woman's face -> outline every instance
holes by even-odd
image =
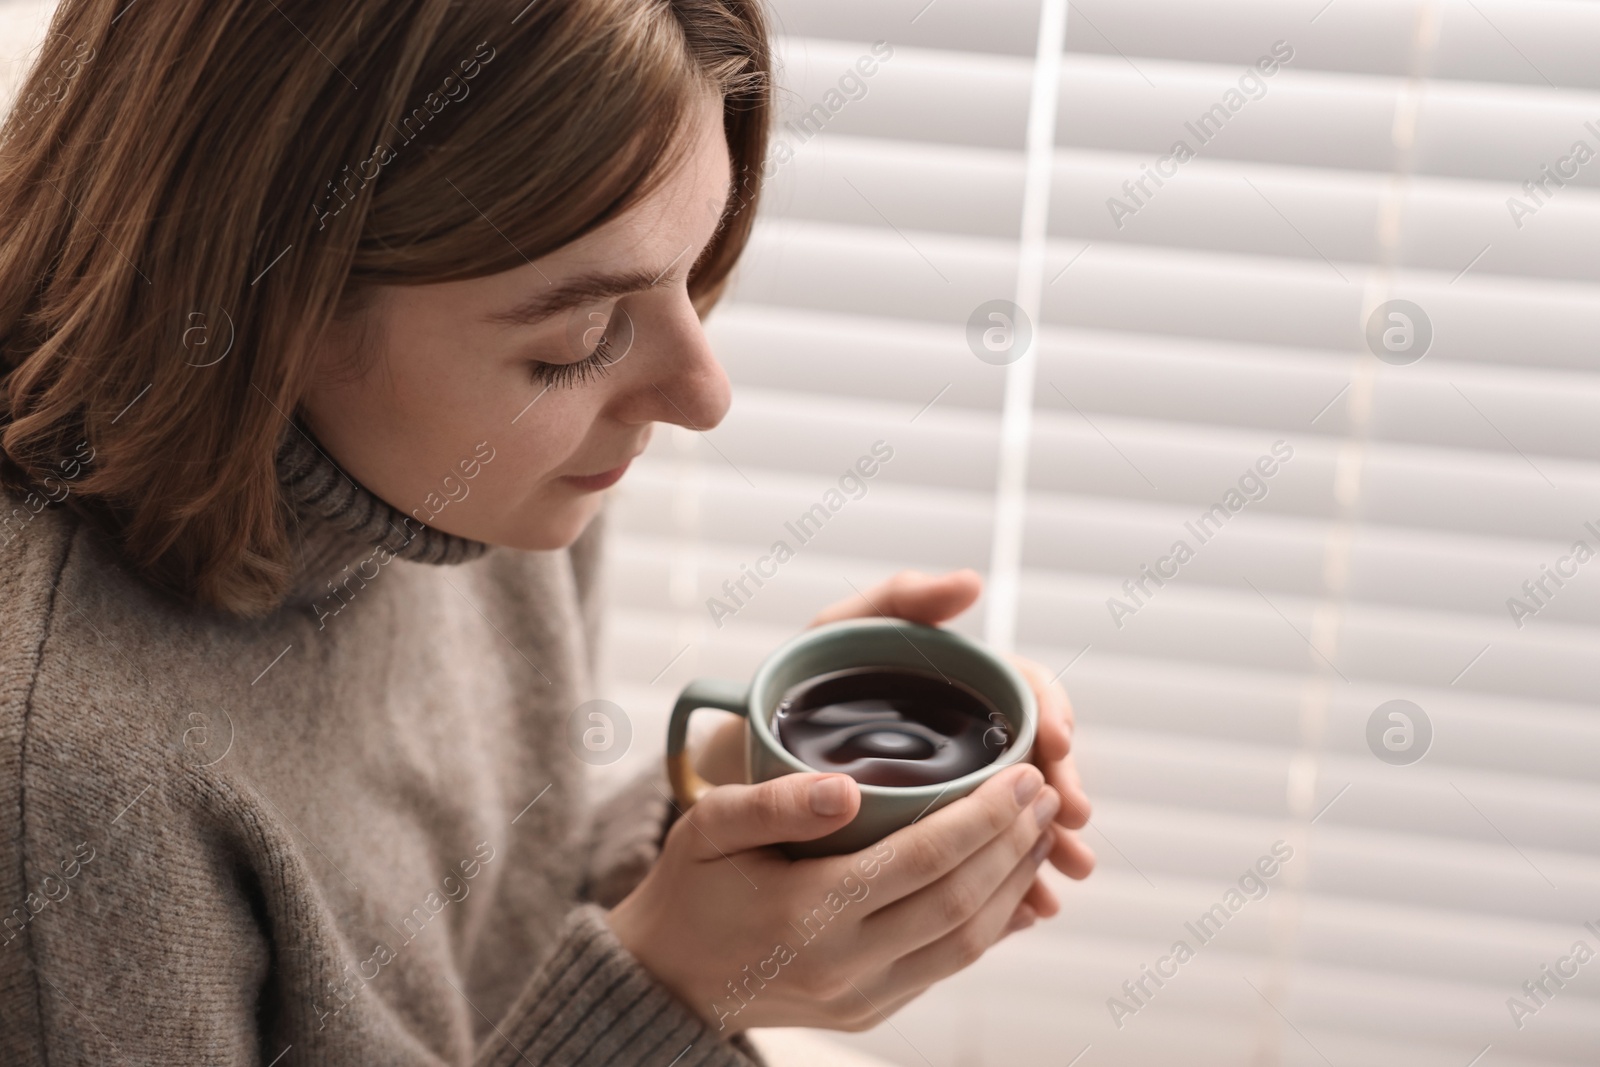
[[[322,373],[304,400],[307,421],[334,461],[374,493],[401,511],[448,533],[522,549],[555,549],[574,541],[599,509],[602,492],[645,447],[657,420],[704,430],[718,425],[730,403],[729,381],[712,353],[686,289],[688,271],[712,237],[730,186],[730,159],[722,129],[721,100],[706,93],[689,127],[692,146],[684,164],[644,201],[586,236],[513,270],[467,281],[378,289],[366,323],[373,357],[362,376],[337,378],[338,364],[361,332],[356,323],[333,330],[318,359]],[[486,242],[502,241],[490,219],[482,222]]]

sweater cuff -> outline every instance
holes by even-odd
[[[617,940],[599,907],[589,903],[571,911],[557,938],[557,949],[519,997],[499,1035],[490,1038],[478,1067],[512,1067],[528,1063],[573,1067],[765,1067],[764,1062],[741,1034],[732,1041],[716,1032],[659,983]]]

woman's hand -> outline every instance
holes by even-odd
[[[1050,860],[1059,871],[1074,879],[1086,878],[1095,867],[1095,854],[1076,832],[1084,828],[1092,810],[1072,758],[1073,711],[1065,689],[1041,663],[1013,654],[1007,658],[1030,681],[1040,713],[1033,760],[1062,798]],[[808,625],[815,626],[842,619],[886,615],[931,625],[941,623],[967,610],[982,592],[982,577],[968,568],[935,577],[907,569],[853,597],[825,608]],[[699,773],[714,785],[744,781],[745,720],[731,717],[709,737],[696,761]],[[1047,885],[1038,879],[1018,911],[1026,926],[1035,918],[1053,916],[1060,905]]]
[[[1083,879],[1093,871],[1096,856],[1077,834],[1087,823],[1092,810],[1071,757],[1073,712],[1064,688],[1041,663],[1012,654],[1008,659],[1027,678],[1035,694],[1040,716],[1032,760],[1064,800],[1052,828],[1054,842],[1050,856],[1052,864],[1069,878]],[[965,569],[934,576],[911,570],[902,571],[857,595],[827,607],[810,622],[812,626],[848,618],[886,616],[934,625],[959,615],[974,603],[982,590],[982,578],[976,571]],[[1050,916],[1059,912],[1059,902],[1042,880],[1036,880],[1017,912],[1025,927],[1037,916]]]
[[[724,1035],[756,1026],[806,1026],[859,1031],[875,1024],[933,983],[973,963],[991,944],[1020,925],[1017,914],[1047,853],[1059,847],[1053,820],[1061,801],[1036,767],[1025,763],[999,772],[962,801],[943,807],[858,853],[791,861],[772,844],[818,838],[849,823],[859,808],[860,794],[854,780],[842,774],[791,774],[756,785],[724,785],[713,788],[671,827],[659,859],[642,883],[607,915],[619,941],[665,986]]]
[[[770,844],[818,838],[848,823],[860,805],[855,782],[839,774],[792,774],[754,786],[734,784],[743,777],[744,721],[733,719],[716,732],[697,761],[701,774],[717,785],[670,830],[660,859],[642,883],[607,916],[619,939],[660,981],[723,1033],[758,1026],[808,1026],[852,1030],[873,1025],[938,980],[972,963],[996,940],[1060,910],[1058,901],[1036,872],[1046,856],[1070,878],[1087,877],[1096,858],[1074,831],[1086,825],[1091,808],[1071,759],[1072,710],[1063,689],[1033,660],[1011,656],[1036,693],[1040,716],[1032,764],[1011,768],[991,779],[961,802],[947,806],[858,853],[791,862]],[[965,611],[981,592],[981,576],[965,569],[936,577],[907,570],[819,613],[810,625],[881,614],[934,625]]]

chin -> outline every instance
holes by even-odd
[[[568,547],[580,537],[599,512],[604,500],[604,492],[594,492],[553,502],[544,496],[528,501],[520,511],[494,516],[474,515],[469,518],[460,514],[450,517],[463,519],[461,525],[442,523],[435,527],[456,535],[493,545],[529,551],[552,551]]]
[[[602,494],[596,493],[557,509],[555,514],[545,512],[527,521],[512,520],[508,525],[507,536],[494,539],[493,543],[530,551],[548,551],[566,548],[578,539],[598,513],[602,502]]]

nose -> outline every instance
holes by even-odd
[[[642,307],[632,312],[636,337],[629,359],[635,362],[636,374],[629,376],[626,390],[616,399],[613,414],[622,421],[635,423],[666,422],[703,432],[721,423],[731,404],[731,383],[714,355],[701,321],[686,293],[679,292],[668,307],[646,313]]]

